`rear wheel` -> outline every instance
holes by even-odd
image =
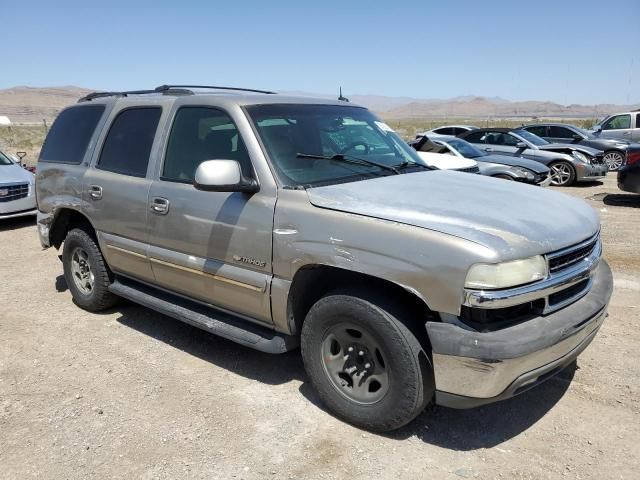
[[[374,431],[387,431],[401,427],[416,417],[426,406],[432,398],[435,390],[432,367],[424,347],[409,327],[401,310],[382,306],[381,302],[345,294],[330,294],[317,302],[308,313],[302,328],[301,347],[305,368],[323,403],[338,417],[357,426]]]
[[[549,165],[551,173],[551,184],[555,186],[566,186],[570,185],[574,183],[576,178],[576,174],[573,166],[569,162],[563,161],[555,161]]]
[[[76,304],[87,311],[98,311],[113,306],[118,298],[107,289],[112,281],[111,274],[95,241],[85,230],[76,228],[69,231],[64,241],[62,258],[65,279],[68,287]]]
[[[608,166],[609,171],[615,171],[619,169],[624,163],[624,156],[621,152],[617,151],[609,151],[604,154],[604,160]]]

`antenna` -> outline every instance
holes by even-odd
[[[343,101],[348,103],[349,101],[349,99],[343,96],[341,86],[339,90],[339,95],[338,99],[339,101]]]

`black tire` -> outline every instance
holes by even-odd
[[[96,312],[110,307],[117,303],[118,297],[112,294],[108,289],[113,280],[111,272],[107,266],[94,238],[83,229],[75,228],[68,232],[64,242],[62,257],[65,280],[75,303],[87,311]],[[91,291],[83,291],[76,278],[78,274],[74,273],[73,260],[74,254],[79,251],[86,252],[86,264],[90,269],[93,278]]]
[[[389,431],[405,425],[422,412],[434,396],[435,384],[432,365],[427,354],[428,344],[425,336],[419,341],[420,333],[411,331],[408,313],[375,300],[362,298],[350,294],[334,293],[320,299],[310,310],[303,325],[301,335],[301,351],[306,371],[320,398],[334,415],[354,425],[372,431]],[[348,385],[337,386],[326,365],[329,361],[323,349],[329,335],[344,325],[357,329],[362,329],[382,350],[371,355],[378,364],[373,369],[383,368],[388,373],[384,395],[373,403],[360,403],[349,396]],[[341,352],[346,349],[342,348],[334,358],[341,358]],[[342,368],[347,365],[346,360]]]
[[[550,173],[552,177],[551,185],[556,186],[569,186],[575,183],[576,179],[576,172],[574,166],[569,162],[562,160],[554,161],[549,164]]]

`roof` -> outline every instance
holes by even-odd
[[[172,103],[179,98],[192,98],[196,95],[199,100],[215,99],[217,104],[222,98],[226,103],[238,105],[277,104],[312,104],[362,107],[358,105],[335,99],[317,98],[313,97],[282,95],[274,92],[233,87],[174,86],[164,85],[150,90],[137,90],[118,92],[96,92],[80,99],[78,103],[110,103],[120,100],[129,100],[133,103]]]

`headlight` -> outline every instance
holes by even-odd
[[[524,176],[527,180],[532,180],[535,178],[535,174],[531,171],[525,168],[516,166],[511,169],[519,173]]]
[[[511,287],[529,283],[546,278],[548,274],[547,263],[544,257],[539,255],[530,258],[512,261],[496,264],[475,264],[468,271],[465,283],[465,288],[478,289],[493,289]]]
[[[577,151],[573,151],[572,154],[573,157],[585,163],[589,163],[587,156],[582,153]]]

